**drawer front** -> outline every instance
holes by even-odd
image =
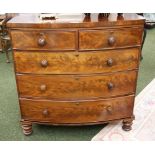
[[[106,121],[115,119],[119,119],[132,116],[134,100],[134,96],[125,96],[127,97],[122,97],[109,99],[105,100],[90,101],[70,102],[56,102],[48,100],[45,101],[41,100],[34,100],[20,99],[20,103],[22,118],[24,119],[28,119],[34,121],[47,122],[59,124],[57,123],[86,123],[93,122]]]
[[[123,28],[121,29],[117,29],[99,30],[83,30],[79,31],[79,49],[82,50],[94,50],[99,49],[97,50],[106,49],[125,47],[139,45],[141,45],[143,30],[142,28]]]
[[[29,73],[50,74],[77,74],[98,73],[103,73],[112,72],[135,69],[138,68],[139,50],[135,48],[132,49],[116,50],[107,51],[103,52],[60,52],[61,53],[55,52],[25,52],[27,51],[21,52],[14,52],[14,58],[16,65],[16,72],[21,73]]]
[[[12,30],[11,32],[12,40],[12,44],[14,49],[18,49],[33,50],[75,50],[76,48],[76,31],[61,31],[56,30],[54,31],[49,30],[43,31],[44,30],[36,31],[38,30],[30,31],[32,30],[26,31],[22,31]]]
[[[122,95],[134,93],[135,89],[137,73],[136,71],[127,71],[129,72],[124,72],[105,75],[91,75],[86,76],[74,75],[53,75],[55,76],[49,75],[17,75],[17,79],[20,97],[36,97],[52,99],[85,99],[103,97],[108,97]]]

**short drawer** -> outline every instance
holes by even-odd
[[[97,50],[117,48],[127,47],[139,46],[141,45],[143,30],[143,28],[124,28],[120,29],[112,29],[100,30],[83,30],[79,31],[79,49],[82,50]]]
[[[12,30],[11,33],[12,40],[12,44],[14,49],[27,50],[75,50],[76,48],[76,31],[66,30],[67,31],[55,30],[25,30],[21,31],[17,30]]]
[[[133,112],[134,98],[133,96],[125,96],[127,97],[110,98],[112,99],[103,100],[85,101],[73,102],[67,101],[69,102],[63,101],[59,102],[47,100],[36,100],[24,99],[20,99],[20,104],[21,114],[23,119],[27,119],[33,121],[44,122],[48,122],[57,124],[62,123],[91,123],[95,122],[106,121],[115,119],[119,119],[129,117],[131,117]]]
[[[97,73],[101,73],[114,72],[119,71],[130,70],[138,68],[139,58],[139,52],[138,48],[135,48],[131,49],[125,49],[96,52],[45,52],[29,52],[25,51],[21,52],[14,52],[14,58],[16,66],[16,72],[21,73],[26,73],[47,74],[78,74]]]
[[[127,94],[131,94],[135,92],[136,80],[137,75],[137,71],[129,71],[127,72],[123,72],[105,75],[73,75],[17,75],[17,81],[19,93],[20,97],[34,97],[52,99],[85,99],[103,97],[107,98],[108,97],[123,95]]]

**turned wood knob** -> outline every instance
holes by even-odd
[[[112,112],[112,108],[109,104],[109,106],[106,107],[108,108],[106,108],[108,112]]]
[[[46,42],[45,38],[39,38],[38,40],[38,44],[39,46],[43,46],[47,43]]]
[[[115,42],[115,38],[112,36],[108,38],[108,44],[111,46],[113,46]]]
[[[109,58],[107,61],[107,65],[110,66],[114,65],[113,64],[113,59]]]
[[[43,67],[47,67],[48,65],[48,61],[46,60],[42,60],[41,63],[42,68]]]
[[[47,116],[49,113],[47,109],[44,109],[42,113],[43,113],[44,116]]]
[[[40,86],[40,90],[43,91],[45,91],[47,87],[45,86],[47,85],[43,84]]]
[[[111,90],[114,88],[114,84],[110,82],[106,85],[108,85],[108,89]]]

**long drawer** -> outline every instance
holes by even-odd
[[[78,74],[97,73],[101,73],[114,72],[126,70],[130,70],[138,68],[139,50],[138,48],[134,48],[130,49],[115,50],[96,52],[98,51],[90,52],[38,52],[29,52],[25,51],[19,52],[14,51],[14,58],[16,66],[16,72],[20,73],[53,74]]]
[[[14,49],[27,50],[75,50],[76,48],[76,31],[72,30],[33,30],[22,30],[24,31],[16,30],[12,30],[11,33],[12,39],[13,37],[12,44],[12,45]]]
[[[127,72],[122,72],[118,73],[103,75],[71,75],[53,75],[55,76],[49,75],[22,75],[18,74],[17,77],[18,88],[20,97],[36,97],[52,99],[83,99],[92,98],[105,97],[105,98],[109,97],[134,93],[136,84],[137,71],[125,71]]]
[[[20,99],[20,106],[22,118],[34,121],[44,122],[57,123],[55,124],[62,123],[87,123],[105,121],[122,118],[131,117],[133,109],[134,101],[134,97],[132,96],[125,96],[127,97],[110,98],[112,99],[102,100],[87,101],[73,102],[59,102],[47,100],[36,100],[24,99]]]
[[[82,50],[98,50],[115,48],[119,48],[133,46],[141,45],[143,28],[138,27],[136,28],[123,28],[113,29],[109,29],[103,30],[105,29],[95,30],[83,30],[79,31],[79,49]]]

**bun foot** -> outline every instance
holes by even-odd
[[[128,131],[132,130],[132,126],[133,122],[132,124],[133,120],[134,119],[124,119],[123,122],[122,128],[124,131]]]
[[[21,119],[21,124],[23,131],[24,135],[28,136],[29,135],[32,133],[32,123],[30,121],[22,120]]]

